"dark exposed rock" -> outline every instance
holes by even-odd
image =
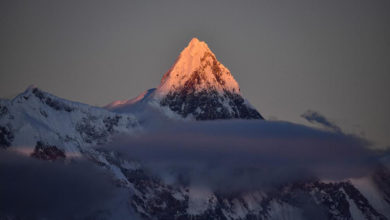
[[[9,111],[7,107],[5,106],[0,105],[0,118],[1,118],[7,114],[8,112],[9,114]]]
[[[103,123],[105,124],[105,128],[106,127],[108,132],[112,132],[114,127],[119,125],[118,124],[118,123],[121,118],[121,116],[117,115],[114,117],[107,117],[103,119]]]
[[[74,110],[73,108],[69,106],[64,103],[57,100],[53,99],[50,97],[46,96],[43,92],[36,88],[35,87],[32,91],[32,93],[44,103],[49,106],[58,111],[65,111],[70,112]]]
[[[384,198],[390,205],[390,170],[384,166],[378,166],[373,175],[373,179],[375,183],[378,187],[378,189],[384,193]]]
[[[244,99],[240,95],[225,91],[225,95],[220,96],[218,92],[214,90],[212,91],[208,91],[204,90],[200,92],[194,93],[190,87],[189,87],[179,92],[171,92],[164,97],[161,101],[161,106],[168,106],[173,111],[185,117],[192,115],[197,120],[205,120],[228,119],[263,119],[263,118],[258,111],[246,105]]]
[[[378,219],[383,220],[388,219],[372,207],[368,200],[363,196],[359,190],[354,187],[351,183],[347,182],[343,182],[339,184],[343,187],[343,188],[345,192],[367,219]]]
[[[48,117],[48,115],[46,111],[41,109],[40,112],[40,114],[46,118]]]
[[[9,147],[14,139],[14,136],[11,130],[8,126],[0,126],[0,148],[5,148]]]
[[[44,143],[40,141],[38,141],[35,146],[34,151],[31,155],[32,157],[43,160],[47,160],[52,161],[60,159],[65,159],[66,157],[64,151],[60,150],[60,149],[53,145],[49,145]]]
[[[108,134],[107,130],[103,129],[100,129],[96,127],[94,121],[98,120],[99,119],[89,116],[91,117],[85,118],[84,118],[79,122],[76,125],[76,129],[81,135],[85,141],[85,142],[90,143],[95,142],[100,143],[104,143],[106,138]]]

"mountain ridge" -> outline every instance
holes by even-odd
[[[121,209],[128,211],[125,216],[113,217],[118,211],[117,204],[92,212],[88,219],[180,219],[184,220],[195,219],[247,220],[256,219],[279,220],[312,219],[325,219],[340,220],[377,219],[384,220],[390,218],[390,176],[389,167],[381,166],[367,176],[332,181],[316,178],[285,182],[271,190],[259,186],[241,191],[226,191],[200,187],[191,183],[184,176],[179,183],[166,181],[157,175],[136,158],[131,144],[122,143],[131,153],[129,157],[119,151],[115,151],[115,144],[111,142],[119,134],[131,139],[138,134],[146,135],[145,140],[153,139],[146,130],[153,127],[148,124],[153,124],[155,131],[163,133],[169,125],[175,128],[177,121],[162,120],[150,117],[154,109],[166,115],[173,113],[182,118],[193,118],[197,120],[232,119],[253,119],[257,123],[274,123],[270,121],[261,121],[262,117],[241,95],[238,84],[224,89],[222,81],[217,79],[218,73],[235,81],[232,76],[221,70],[215,71],[209,66],[218,65],[210,53],[203,61],[207,68],[205,72],[198,71],[199,65],[203,66],[201,54],[209,49],[206,44],[196,40],[191,41],[188,50],[183,51],[198,58],[196,65],[185,65],[175,70],[178,60],[162,79],[162,86],[155,89],[147,90],[133,99],[114,103],[103,108],[67,100],[44,91],[33,85],[12,99],[0,99],[0,151],[14,151],[38,160],[72,163],[78,159],[86,159],[98,167],[110,172],[114,185],[122,190],[123,201]],[[177,71],[184,75],[183,82],[178,83],[179,87],[171,88],[170,75],[174,76]],[[10,215],[2,210],[0,204],[0,219],[22,219],[17,215],[24,210],[18,210]],[[167,140],[165,135],[160,143],[162,148],[172,144],[177,140]],[[246,143],[238,139],[237,148],[241,151],[246,151],[241,147]],[[212,144],[217,144],[204,136],[194,136]],[[220,121],[212,122],[191,122],[187,124],[224,123]],[[250,170],[239,170],[240,175],[252,170],[251,167],[244,167]],[[186,84],[193,75],[195,84]],[[175,137],[188,139],[174,132]],[[211,136],[217,134],[206,130]],[[159,123],[164,123],[162,127],[155,126]],[[205,146],[198,144],[201,151]],[[143,148],[142,142],[135,142]],[[234,128],[242,129],[234,123]],[[149,113],[140,118],[145,111]],[[228,175],[233,180],[237,177]],[[269,176],[276,175],[270,171]],[[157,93],[163,96],[157,98]],[[189,154],[192,159],[195,154]],[[231,123],[243,122],[238,120]],[[153,151],[156,155],[160,151]]]

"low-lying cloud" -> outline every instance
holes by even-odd
[[[3,216],[14,216],[23,219],[83,219],[104,207],[105,203],[111,199],[116,190],[106,173],[89,162],[83,160],[79,160],[65,163],[63,162],[51,162],[35,159],[13,152],[2,150],[0,153],[0,214]]]
[[[295,181],[313,178],[313,177],[330,180],[336,180],[361,176],[367,174],[376,161],[376,155],[367,148],[368,144],[365,140],[338,132],[330,132],[286,122],[235,120],[231,121],[183,122],[172,123],[169,127],[161,127],[138,137],[119,137],[113,142],[105,147],[121,153],[129,159],[134,159],[139,161],[150,171],[159,176],[168,183],[203,184],[217,190],[247,190],[275,186],[290,181]]]

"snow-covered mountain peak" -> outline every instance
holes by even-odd
[[[32,92],[35,90],[40,90],[37,85],[33,84],[32,84],[30,85],[21,93],[16,96],[15,99],[18,97],[23,96],[27,96],[34,93]]]
[[[170,117],[172,113],[177,114],[185,118],[193,118],[197,120],[238,119],[263,119],[259,112],[241,95],[240,89],[238,84],[228,69],[218,61],[214,53],[211,51],[206,43],[194,37],[180,54],[176,61],[163,77],[159,86],[155,89],[149,90],[138,97],[134,99],[113,102],[106,106],[107,109],[118,112],[129,112],[136,113],[134,110],[143,112],[148,106],[161,107],[166,114]]]
[[[52,108],[56,110],[62,110],[70,112],[74,108],[80,108],[78,107],[84,108],[88,108],[92,107],[85,104],[69,101],[56,96],[39,88],[35,85],[30,85],[25,91],[21,93],[11,100],[12,104],[17,104],[28,103],[28,106],[33,107],[37,107],[43,104]]]
[[[199,60],[206,52],[212,53],[208,46],[204,41],[200,41],[200,40],[194,37],[188,44],[186,48],[184,48],[180,54],[180,58],[185,59],[187,59],[191,57],[193,58],[197,58],[198,56]]]
[[[25,90],[14,97],[13,100],[19,99],[17,98],[20,97],[27,97],[31,95],[33,95],[37,93],[41,93],[46,96],[50,96],[57,97],[47,92],[40,88],[36,85],[34,84],[30,84]]]
[[[221,94],[225,91],[237,94],[240,94],[240,89],[238,84],[231,74],[229,70],[217,60],[215,54],[211,51],[206,43],[195,38],[193,38],[188,45],[180,54],[176,61],[168,72],[162,78],[161,83],[156,92],[156,98],[161,98],[172,92],[181,90],[187,93],[196,93],[204,91],[215,91]]]
[[[134,134],[142,130],[138,122],[137,118],[130,114],[120,114],[109,111],[105,109],[77,102],[66,100],[41,90],[35,86],[29,86],[26,90],[10,100],[6,99],[0,100],[0,148],[5,148],[11,146],[29,146],[33,148],[35,143],[41,142],[57,148],[67,153],[79,153],[80,149],[90,145],[96,145],[108,142],[113,135],[122,134]]]
[[[12,99],[10,101],[14,103],[20,103],[31,102],[37,98],[40,98],[35,94],[40,94],[40,96],[48,96],[52,95],[38,88],[38,86],[34,85],[30,85],[22,92],[17,95]]]
[[[35,84],[30,84],[32,85],[29,85],[25,91],[32,91],[34,89],[39,87]]]
[[[193,53],[194,55],[197,52],[211,52],[211,51],[208,46],[204,41],[199,41],[199,39],[195,37],[189,42],[188,46],[182,51],[184,52],[189,51]]]

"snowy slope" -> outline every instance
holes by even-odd
[[[17,150],[27,155],[46,160],[67,159],[81,156],[89,159],[99,166],[110,171],[115,184],[123,191],[117,199],[117,204],[112,204],[111,211],[101,216],[97,215],[101,219],[122,219],[127,217],[131,218],[154,219],[224,219],[228,220],[249,219],[272,219],[279,220],[314,219],[390,219],[390,173],[386,167],[380,167],[375,174],[359,179],[334,182],[326,182],[314,179],[310,181],[286,183],[275,190],[260,189],[241,192],[216,192],[210,189],[189,184],[169,184],[152,174],[137,161],[129,161],[107,148],[102,149],[90,147],[96,145],[108,143],[114,135],[123,133],[133,135],[145,131],[142,126],[148,123],[147,118],[139,119],[130,114],[113,113],[104,109],[62,99],[31,86],[23,93],[11,100],[0,100],[0,139],[1,147],[10,150]],[[145,93],[134,102],[142,104],[156,90],[152,90]],[[133,109],[138,106],[132,105]]]
[[[70,156],[78,154],[87,146],[105,143],[110,140],[111,135],[122,133],[134,134],[142,130],[135,117],[129,114],[117,114],[104,109],[62,99],[41,90],[35,87],[29,87],[26,91],[11,100],[0,100],[0,127],[3,132],[0,135],[1,144],[3,148],[12,145],[14,149],[18,149],[27,153],[34,150],[30,147],[35,145],[39,141],[45,144],[55,146]]]

